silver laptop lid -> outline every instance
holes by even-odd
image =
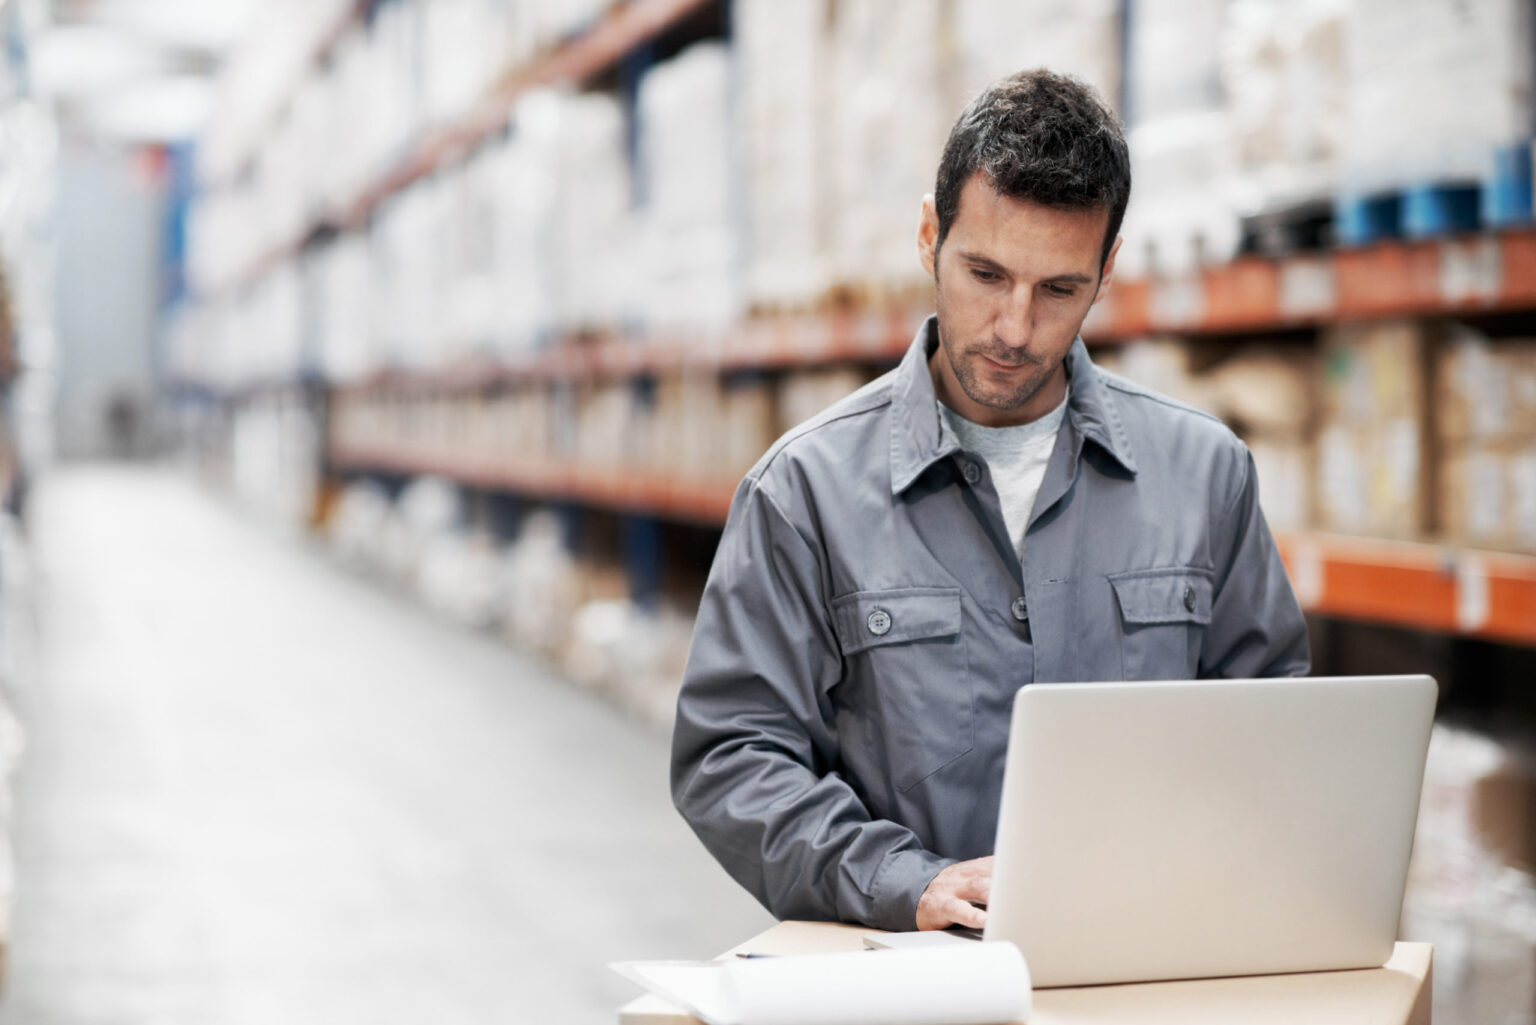
[[[986,937],[1014,942],[1023,950],[1036,985],[1053,986],[1380,966],[1390,957],[1396,936],[1437,690],[1429,676],[1030,685],[1016,696],[1006,766]]]

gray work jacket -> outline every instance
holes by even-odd
[[[780,918],[825,919],[911,930],[920,893],[944,865],[992,853],[1013,696],[1029,682],[1302,675],[1310,668],[1305,624],[1260,510],[1254,468],[1245,446],[1218,420],[1098,369],[1079,338],[1067,356],[1070,402],[1028,526],[1023,561],[1015,555],[986,466],[941,428],[927,357],[937,342],[931,317],[897,368],[781,438],[740,483],[704,593],[677,709],[671,784],[677,808],[728,872]]]

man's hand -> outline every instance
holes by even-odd
[[[986,924],[987,912],[973,905],[972,901],[984,904],[988,902],[994,857],[988,857],[953,864],[945,868],[932,879],[919,899],[916,911],[916,922],[918,930],[934,930],[946,928],[953,924],[980,929]]]

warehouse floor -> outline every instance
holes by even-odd
[[[666,792],[666,740],[489,637],[469,633],[331,565],[303,542],[279,538],[167,470],[99,467],[58,471],[35,492],[31,570],[9,566],[23,610],[10,623],[13,688],[28,733],[12,830],[17,862],[17,895],[0,1023],[376,1023],[604,1022],[634,990],[602,966],[613,958],[709,956],[769,924],[768,916],[715,866],[672,810]]]

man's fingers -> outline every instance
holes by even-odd
[[[945,905],[945,913],[953,923],[970,928],[980,929],[984,927],[987,919],[987,913],[982,909],[976,907],[967,901],[957,898],[951,898]]]
[[[989,903],[991,878],[990,874],[969,873],[957,880],[953,890],[954,895],[965,900],[977,902],[983,904]]]
[[[918,929],[940,929],[955,924],[971,928],[982,928],[986,921],[986,911],[972,903],[985,905],[989,900],[993,859],[989,857],[953,864],[942,870],[928,885],[919,901],[916,922]]]

